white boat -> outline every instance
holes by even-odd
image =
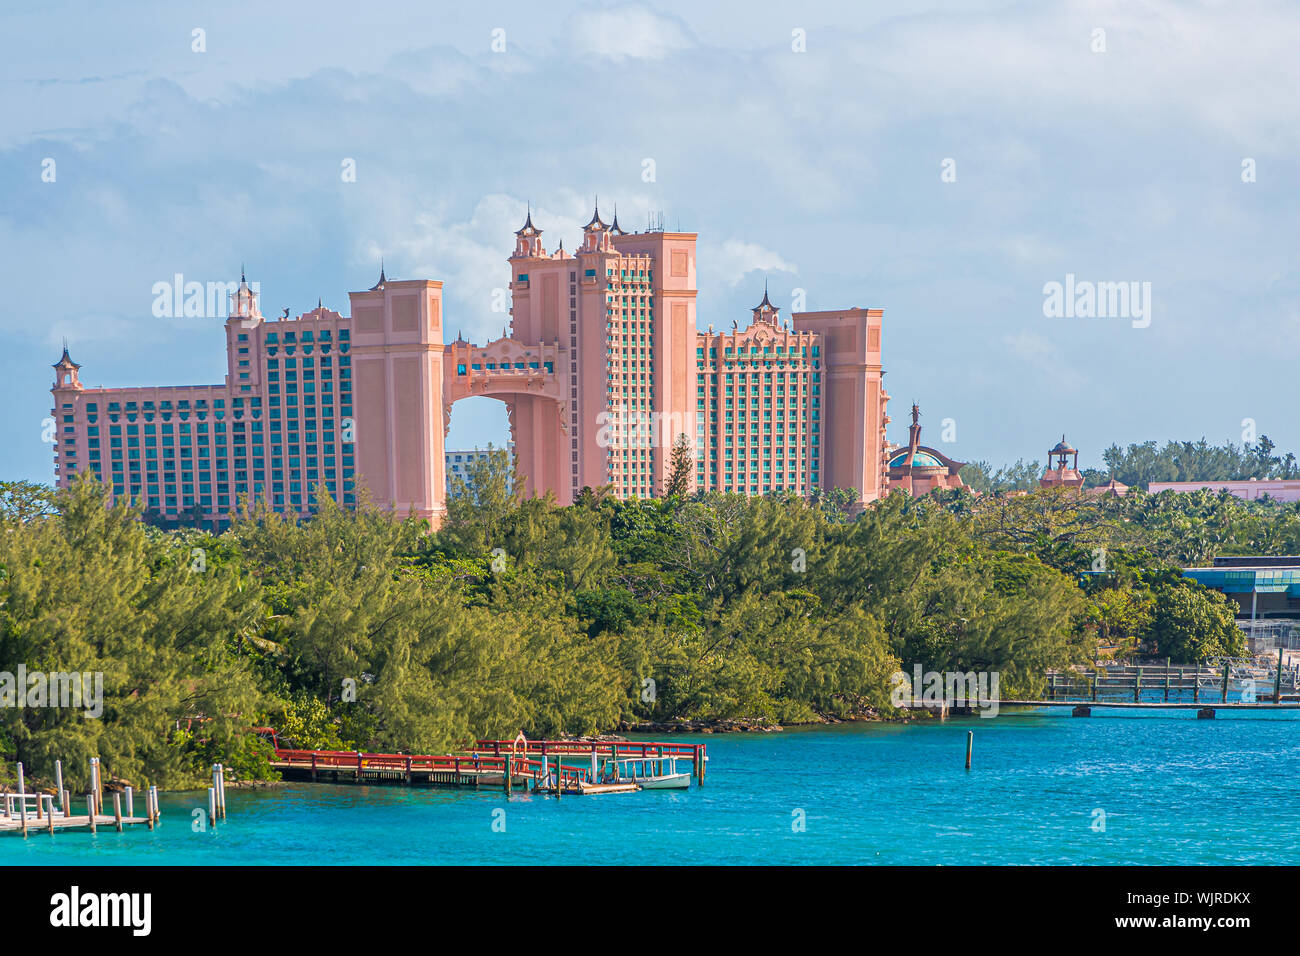
[[[691,772],[677,772],[677,759],[672,757],[652,757],[627,758],[614,761],[606,761],[602,782],[634,782],[643,789],[690,789]]]

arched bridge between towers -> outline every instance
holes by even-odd
[[[460,339],[445,346],[443,358],[444,437],[450,424],[451,406],[458,400],[474,397],[491,397],[506,403],[517,470],[526,494],[542,494],[551,490],[562,503],[571,498],[571,482],[566,480],[565,467],[569,435],[568,420],[564,412],[564,383],[568,376],[569,354],[556,343],[529,344],[504,336],[480,346]]]

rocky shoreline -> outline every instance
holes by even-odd
[[[759,718],[728,718],[714,721],[684,720],[646,721],[633,723],[625,721],[619,725],[618,732],[643,734],[652,733],[766,733],[783,731],[786,726]],[[873,709],[848,717],[840,717],[829,715],[819,715],[817,720],[796,722],[789,726],[810,726],[869,721],[879,721],[884,719]],[[593,739],[617,739],[608,735],[602,735]]]

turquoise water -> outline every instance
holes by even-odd
[[[765,735],[676,736],[671,739],[707,742],[711,760],[704,787],[684,792],[646,792],[560,799],[485,791],[291,784],[272,790],[228,793],[229,819],[213,830],[193,832],[190,811],[205,805],[206,793],[163,794],[160,829],[0,837],[0,863],[151,864],[612,864],[1072,864],[1300,864],[1300,714],[1223,714],[1214,720],[1196,720],[1193,713],[1141,714],[1099,710],[1085,720],[1061,711],[905,725],[859,724],[789,730]],[[967,730],[975,731],[974,769],[963,769]]]

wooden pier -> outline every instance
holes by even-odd
[[[91,788],[84,796],[85,812],[79,813],[71,791],[63,788],[62,761],[56,761],[57,795],[44,792],[27,793],[23,764],[17,763],[18,792],[0,795],[0,833],[18,834],[24,837],[42,832],[52,835],[59,830],[84,829],[94,833],[103,828],[122,832],[125,827],[143,825],[153,830],[160,817],[157,788],[152,786],[141,791],[146,816],[135,815],[135,793],[132,787],[109,794],[109,805],[105,805],[103,784],[98,758],[91,758],[90,774]],[[224,772],[214,765],[214,793],[220,789],[220,815],[224,817]]]
[[[601,780],[601,763],[636,757],[650,761],[691,760],[694,778],[702,785],[707,761],[705,745],[658,742],[556,740],[515,740],[478,740],[473,750],[458,754],[428,755],[287,749],[274,740],[275,754],[270,764],[286,779],[316,782],[391,784],[412,787],[462,787],[503,790],[508,793],[516,789],[556,795],[592,795],[635,791],[641,788],[635,782]],[[564,757],[582,759],[565,762]]]
[[[1093,708],[1153,710],[1196,709],[1200,718],[1213,718],[1217,710],[1271,711],[1300,709],[1300,669],[1293,665],[1261,664],[1245,659],[1220,659],[1207,664],[1182,666],[1169,663],[1131,664],[1047,672],[1047,695],[1037,699],[1000,699],[1000,707],[1048,707],[1073,706],[1073,716],[1090,716]]]

